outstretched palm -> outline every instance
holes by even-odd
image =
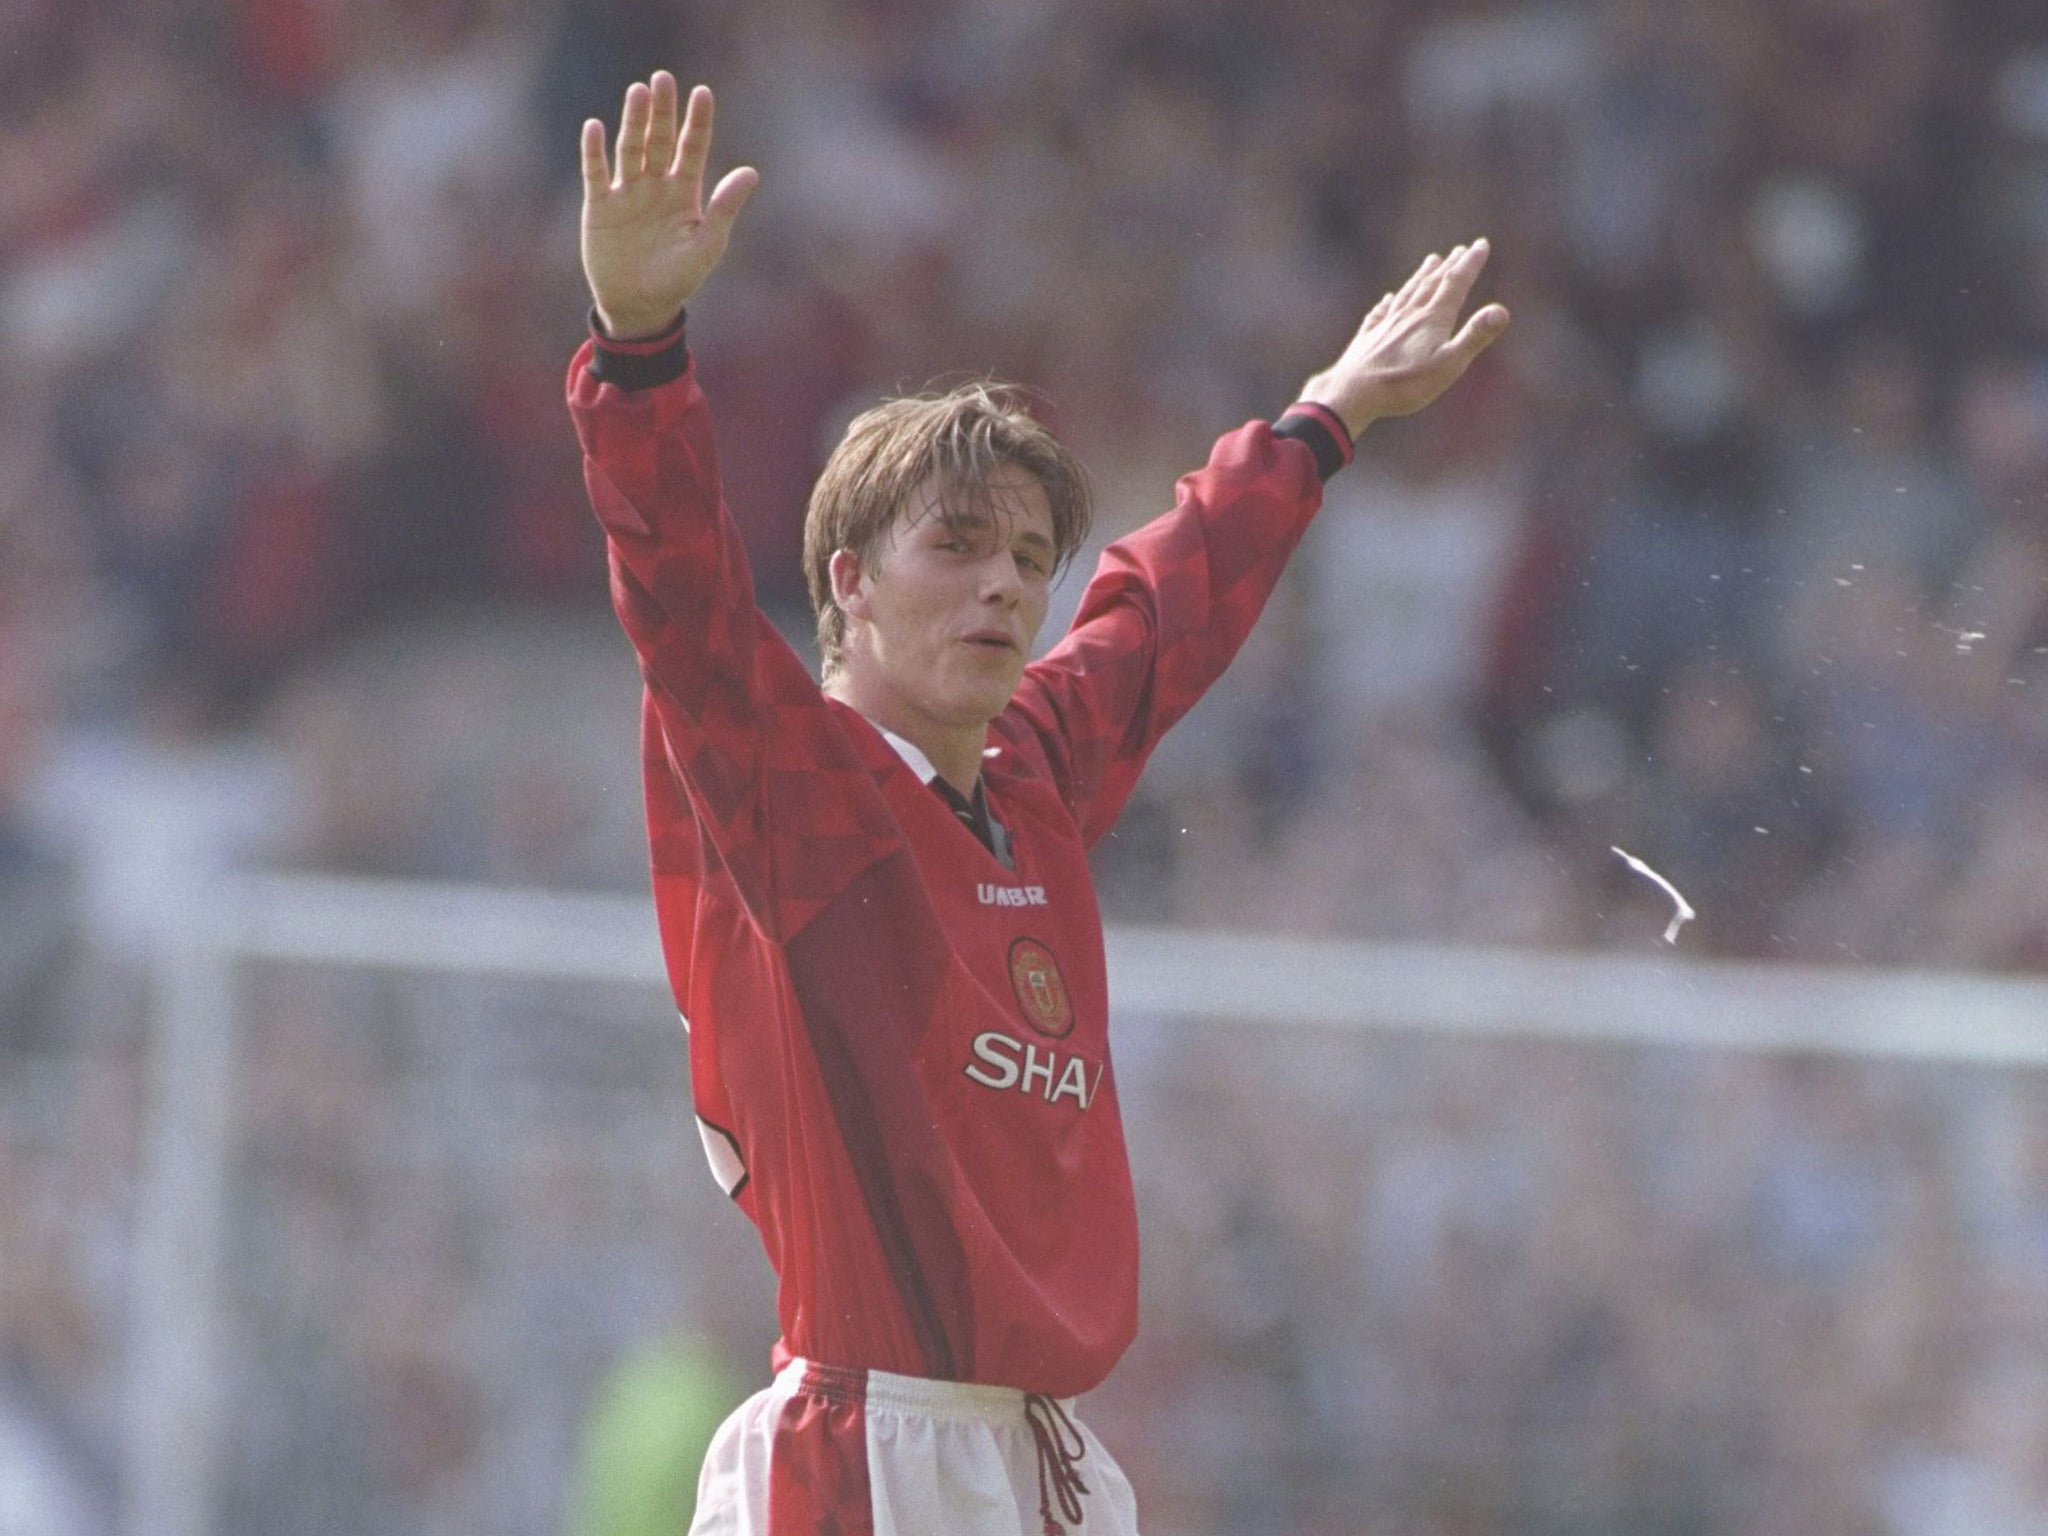
[[[1329,405],[1356,436],[1375,419],[1411,414],[1428,405],[1460,378],[1476,357],[1505,331],[1510,316],[1501,304],[1486,304],[1460,326],[1458,317],[1484,266],[1490,248],[1484,239],[1454,248],[1448,257],[1428,256],[1402,287],[1382,298],[1369,313],[1335,365],[1307,381],[1301,398]]]
[[[760,179],[750,166],[726,173],[706,201],[702,191],[712,135],[714,104],[709,88],[694,87],[679,126],[678,87],[672,74],[658,70],[646,84],[635,82],[626,93],[615,155],[608,165],[604,124],[593,118],[583,125],[581,147],[584,194],[581,227],[582,264],[600,320],[612,336],[626,338],[655,334],[670,324],[720,261],[727,246],[733,222]]]

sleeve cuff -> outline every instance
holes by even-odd
[[[607,335],[593,308],[587,321],[594,345],[588,367],[593,378],[628,392],[652,388],[681,377],[690,366],[686,332],[686,313],[680,314],[669,328],[651,337],[620,341]]]
[[[1354,450],[1353,439],[1339,416],[1328,407],[1317,402],[1294,403],[1281,416],[1273,428],[1275,435],[1292,438],[1303,443],[1313,454],[1320,479],[1325,482],[1351,462]]]

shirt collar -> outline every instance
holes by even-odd
[[[925,753],[913,743],[877,723],[876,728],[904,762],[925,784],[930,785],[938,778],[937,770]],[[982,754],[984,761],[997,757],[1001,749],[997,747],[985,748]]]
[[[978,775],[971,795],[963,796],[939,776],[926,754],[914,744],[886,728],[876,725],[877,729],[910,769],[945,802],[993,855],[1007,868],[1015,868],[1010,834],[991,814],[984,779]],[[983,752],[984,759],[997,755],[1000,749],[991,747]]]
[[[937,770],[925,753],[910,741],[883,727],[876,726],[889,744],[920,779],[929,786],[937,776]]]

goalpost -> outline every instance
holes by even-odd
[[[220,1443],[223,1256],[242,1050],[238,1002],[242,970],[253,962],[281,962],[404,974],[623,984],[648,989],[648,1020],[671,1025],[650,903],[645,899],[288,875],[227,875],[167,901],[151,954],[154,990],[130,1307],[128,1406],[122,1451],[121,1536],[203,1536],[212,1530]],[[1113,1014],[1228,1022],[1236,1028],[1373,1032],[1403,1030],[1450,1036],[1631,1043],[2033,1067],[2048,1063],[2048,982],[1971,975],[1824,970],[1694,960],[1670,953],[1573,955],[1121,928],[1107,935]]]

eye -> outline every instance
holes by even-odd
[[[1020,566],[1035,575],[1043,576],[1047,574],[1047,566],[1042,558],[1029,552],[1018,553],[1017,559]]]

